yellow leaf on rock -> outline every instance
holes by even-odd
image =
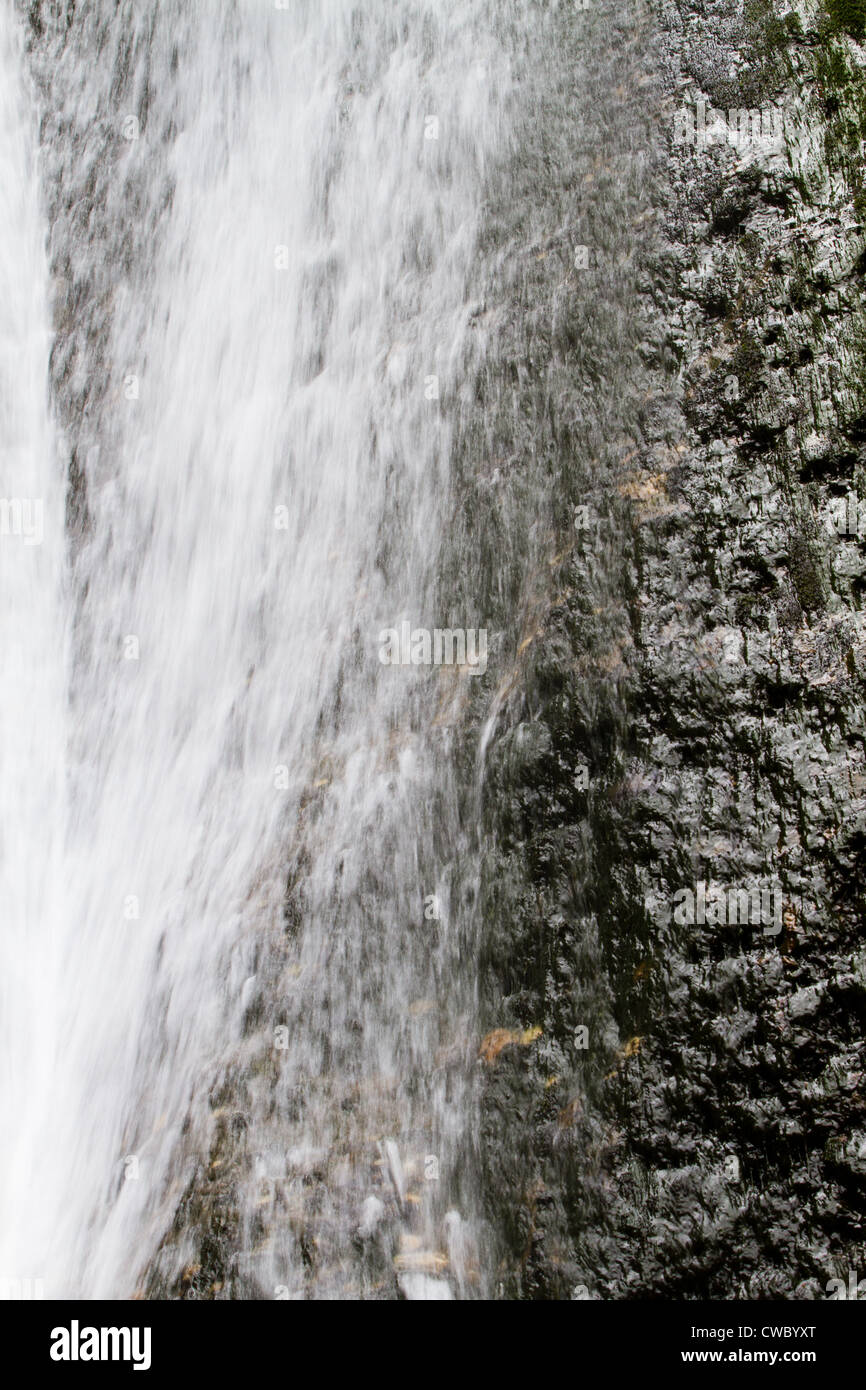
[[[481,1044],[480,1055],[489,1063],[495,1061],[501,1051],[514,1040],[512,1033],[506,1029],[497,1029],[486,1035]]]
[[[494,1062],[504,1048],[510,1045],[528,1046],[542,1035],[542,1028],[537,1026],[521,1031],[516,1031],[505,1029],[497,1029],[486,1035],[481,1044],[479,1055],[489,1063]]]

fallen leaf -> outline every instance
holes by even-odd
[[[537,1026],[521,1031],[516,1031],[505,1029],[496,1029],[486,1035],[481,1044],[479,1055],[489,1063],[494,1062],[504,1048],[510,1045],[528,1046],[542,1035],[542,1029]]]

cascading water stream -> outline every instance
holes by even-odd
[[[49,317],[48,274],[36,163],[37,136],[24,74],[23,45],[6,6],[0,12],[0,443],[0,646],[4,673],[0,689],[0,910],[0,1072],[5,1120],[0,1163],[0,1280],[35,1292],[45,1275],[37,1260],[45,1230],[41,1202],[56,1163],[48,1098],[53,1094],[68,995],[57,955],[69,921],[62,862],[65,819],[66,650],[67,640],[64,561],[64,480],[48,406]]]
[[[69,569],[57,522],[59,486],[46,399],[46,269],[11,20],[3,11],[3,65],[14,78],[3,108],[4,195],[14,199],[4,273],[15,293],[3,336],[4,460],[18,449],[24,470],[3,484],[45,498],[46,535],[39,549],[2,537],[4,650],[23,652],[4,691],[2,854],[15,974],[4,973],[5,1112],[17,1114],[10,1183],[15,1218],[3,1223],[6,1273],[42,1277],[47,1295],[130,1296],[156,1267],[168,1281],[191,1252],[182,1237],[153,1265],[178,1206],[213,1143],[215,1096],[242,1083],[252,1165],[239,1183],[242,1287],[265,1296],[303,1292],[308,1265],[293,1224],[313,1190],[322,1293],[363,1294],[347,1253],[355,1228],[377,1226],[385,1181],[405,1235],[396,1257],[407,1295],[440,1297],[465,1290],[472,1242],[447,1175],[468,1113],[463,1070],[473,1004],[471,885],[463,884],[448,731],[472,674],[381,664],[380,631],[398,627],[482,628],[485,615],[441,610],[435,576],[448,521],[452,422],[470,369],[472,285],[487,163],[506,147],[509,58],[486,0],[450,4],[445,15],[398,0],[358,8],[344,0],[292,5],[93,5],[41,55],[51,83],[46,148],[58,334],[54,370],[71,457]],[[452,1285],[438,1279],[434,1245],[451,1250]],[[72,625],[67,700],[64,633]]]

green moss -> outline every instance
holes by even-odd
[[[758,53],[762,60],[779,66],[786,65],[786,51],[791,43],[805,40],[805,36],[799,15],[792,11],[782,17],[776,14],[771,0],[745,0],[744,15],[749,32],[750,51]]]
[[[804,39],[804,33],[799,15],[795,12],[791,11],[783,18],[783,23],[788,32],[790,38],[796,41]]]
[[[796,531],[791,538],[789,557],[789,569],[799,603],[805,612],[815,612],[824,606],[824,592],[819,568],[814,558],[808,538],[800,531]]]
[[[769,0],[746,0],[745,13],[750,45],[763,75],[762,86],[771,86],[774,81],[793,76],[800,86],[807,85],[811,69],[826,125],[824,141],[827,168],[843,171],[849,184],[859,217],[866,213],[866,185],[861,148],[866,136],[866,80],[862,71],[852,60],[848,36],[860,41],[866,40],[866,0],[824,0],[818,23],[818,44],[805,48],[801,21],[793,12],[781,19],[776,16]],[[795,57],[791,52],[795,43],[800,51]]]
[[[859,41],[863,39],[866,29],[866,0],[826,0],[826,10],[829,18],[838,28]]]
[[[821,42],[814,55],[816,86],[827,123],[824,139],[824,154],[829,168],[844,171],[853,193],[855,204],[862,203],[865,194],[861,147],[866,134],[866,81],[861,70],[852,63],[846,40],[834,33],[832,20],[827,18],[822,29]],[[866,0],[857,1],[866,13]]]
[[[740,397],[745,400],[754,395],[761,385],[761,376],[765,362],[765,355],[760,344],[752,334],[747,332],[742,336],[733,358],[733,372],[738,381]]]

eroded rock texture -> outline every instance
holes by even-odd
[[[866,60],[860,7],[788,10],[681,1],[634,22],[644,60],[661,54],[633,120],[651,146],[660,122],[668,153],[642,194],[651,205],[631,265],[631,314],[643,327],[619,348],[631,355],[618,456],[586,483],[591,525],[572,539],[526,657],[521,689],[506,700],[490,760],[499,773],[488,801],[486,995],[489,1025],[543,1029],[536,1045],[509,1047],[485,1064],[482,1140],[490,1215],[498,1236],[502,1295],[532,1297],[826,1297],[827,1280],[863,1265],[866,1133],[863,1029],[866,963],[862,934],[864,815],[864,625],[866,378],[864,359]],[[777,894],[775,922],[687,924],[672,914],[676,892],[761,884]],[[593,371],[572,346],[557,348],[579,376]]]
[[[866,510],[866,176],[866,57],[863,0],[832,0],[782,13],[761,0],[598,4],[539,4],[531,32],[512,22],[518,112],[512,153],[491,174],[482,252],[490,280],[475,317],[490,346],[455,409],[457,489],[442,567],[443,612],[475,612],[495,634],[489,674],[442,723],[442,759],[463,748],[463,874],[481,858],[480,941],[465,941],[466,972],[480,968],[481,1016],[439,1042],[455,1072],[475,1074],[479,1112],[455,1171],[441,1174],[455,1208],[483,1210],[487,1226],[460,1284],[445,1250],[419,1253],[457,1295],[512,1298],[825,1297],[828,1279],[866,1268],[863,895]],[[137,292],[173,191],[166,167],[121,177],[124,145],[105,113],[135,107],[147,131],[151,32],[144,20],[118,35],[99,11],[30,5],[35,69],[46,92],[45,145],[61,151],[48,162],[56,294],[55,394],[70,443],[70,521],[76,536],[88,530],[85,470],[104,381],[81,364],[100,359],[114,304],[109,268],[122,262]],[[357,1214],[353,1236],[309,1200],[340,1186],[344,1155],[316,1154],[300,1177],[290,1168],[257,1199],[255,1102],[280,1141],[295,1118],[279,1095],[269,1014],[250,1011],[246,1042],[213,1090],[210,1141],[143,1292],[151,1297],[272,1297],[238,1257],[289,1233],[311,1297],[347,1285],[360,1297],[399,1297],[398,1202],[380,1146],[401,1124],[389,1098],[363,1097],[366,1149],[350,1156],[364,1182],[382,1185]],[[673,911],[678,894],[715,886],[774,895],[769,922],[690,922]],[[65,31],[84,24],[102,63],[94,112],[79,110]],[[293,948],[301,912],[289,891],[285,951]],[[85,261],[67,248],[104,243],[105,259]],[[78,169],[86,173],[86,198],[65,193]]]

